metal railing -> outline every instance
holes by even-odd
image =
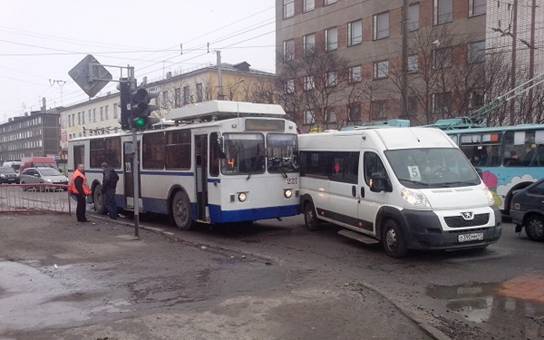
[[[67,189],[67,185],[58,185],[42,183],[34,184],[0,184],[0,213],[19,212],[50,212],[71,214],[71,199]]]

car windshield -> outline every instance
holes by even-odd
[[[386,156],[394,171],[398,179],[404,186],[412,188],[433,188],[452,187],[471,186],[480,184],[480,180],[478,175],[465,156],[459,149],[453,148],[426,148],[424,149],[391,150],[385,152]]]
[[[0,173],[3,174],[12,174],[16,172],[10,167],[1,167],[0,169]]]
[[[42,168],[44,169],[40,169],[39,172],[42,176],[59,176],[61,175],[59,171],[53,168]]]
[[[293,134],[268,134],[267,139],[267,159],[268,171],[271,173],[279,173],[294,172],[298,170],[297,159],[297,136]]]
[[[263,173],[265,169],[265,148],[264,137],[262,134],[254,133],[250,134],[244,133],[233,133],[229,134],[224,134],[225,157],[222,161],[222,172],[229,175]]]

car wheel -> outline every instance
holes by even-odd
[[[319,226],[319,222],[314,205],[311,201],[309,201],[304,204],[304,217],[305,225],[308,230],[313,231],[317,230]]]
[[[525,227],[527,235],[531,240],[536,241],[544,241],[544,218],[539,215],[531,215],[526,219]]]
[[[192,212],[192,207],[189,199],[186,193],[182,191],[175,192],[175,194],[171,202],[171,218],[174,223],[179,229],[184,230],[189,230],[193,227]]]
[[[104,206],[104,198],[102,192],[102,187],[99,183],[98,185],[96,185],[93,191],[93,197],[94,207],[95,211],[99,214],[104,214],[105,211]]]
[[[384,222],[383,228],[382,243],[386,253],[390,256],[396,258],[400,258],[406,256],[408,252],[405,239],[402,231],[398,223],[395,220],[389,219]]]

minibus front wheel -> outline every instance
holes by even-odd
[[[314,205],[311,201],[307,201],[304,205],[304,219],[306,228],[311,231],[314,231],[318,229],[319,222],[317,218],[316,211]]]
[[[406,241],[400,226],[394,219],[388,219],[384,221],[383,229],[382,241],[385,252],[390,256],[396,258],[400,258],[406,256],[408,252]]]

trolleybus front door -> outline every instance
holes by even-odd
[[[123,175],[124,182],[124,192],[126,207],[128,209],[134,209],[133,172],[132,173],[133,160],[134,156],[132,146],[132,142],[126,142],[123,144],[124,152],[124,171],[124,177]],[[140,185],[140,198],[141,196],[141,175],[140,177],[139,183]],[[140,144],[138,141],[138,148],[137,152],[139,152]]]
[[[196,160],[195,179],[196,194],[198,211],[197,215],[199,220],[208,221],[208,215],[207,211],[208,201],[208,178],[207,174],[208,160],[208,136],[207,135],[195,135],[195,156]]]

